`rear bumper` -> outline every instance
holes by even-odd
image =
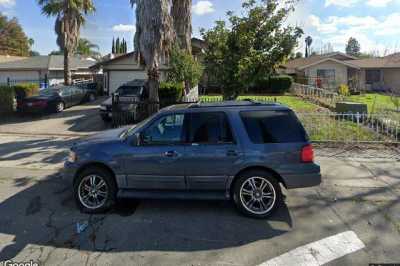
[[[302,167],[302,171],[299,171],[299,167],[296,172],[292,172],[286,173],[281,175],[285,183],[287,189],[305,188],[310,187],[318,186],[321,184],[322,180],[320,166],[315,164],[307,164]]]

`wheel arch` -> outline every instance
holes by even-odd
[[[105,171],[109,172],[113,179],[115,183],[116,184],[117,184],[116,175],[112,168],[108,166],[104,163],[98,162],[90,162],[81,166],[76,172],[73,182],[75,185],[76,180],[82,173],[84,171],[89,168],[94,168],[101,169]]]
[[[263,171],[269,173],[275,177],[279,183],[283,184],[284,187],[287,188],[286,184],[283,178],[277,172],[272,169],[268,167],[262,166],[248,166],[248,167],[241,169],[232,179],[232,180],[229,185],[229,189],[232,194],[234,184],[242,174],[249,171]]]

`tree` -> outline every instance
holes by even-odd
[[[89,40],[82,38],[80,40],[79,38],[78,44],[76,50],[76,54],[79,55],[87,57],[100,58],[101,54],[97,51],[99,50],[99,46],[90,42]]]
[[[116,38],[113,38],[112,43],[112,54],[116,54],[115,39]]]
[[[72,82],[72,74],[70,70],[71,60],[71,56],[78,46],[80,31],[81,26],[85,24],[85,15],[86,15],[95,11],[95,7],[92,0],[38,0],[39,5],[42,7],[42,13],[48,16],[56,16],[55,31],[57,35],[57,43],[60,49],[64,51],[64,83],[69,86]]]
[[[143,59],[148,76],[149,98],[150,102],[159,102],[159,97],[158,93],[160,76],[159,71],[160,59],[166,58],[166,56],[171,49],[175,38],[175,34],[173,28],[172,18],[169,12],[170,10],[169,0],[130,0],[132,6],[136,5],[136,21],[137,21],[135,37],[135,50],[138,55],[138,60]],[[149,114],[158,111],[159,105],[157,104],[149,104]]]
[[[193,58],[193,56],[186,50],[182,49],[178,46],[175,46],[171,52],[171,58],[169,66],[168,79],[173,82],[178,83],[185,83],[185,87],[187,84],[189,88],[193,88],[198,84],[203,73],[203,68],[201,64]]]
[[[192,6],[192,0],[172,0],[172,7],[171,11],[174,24],[174,27],[179,45],[181,49],[188,51],[191,55],[191,49],[192,49],[191,45],[192,29],[192,16],[191,12]]]
[[[356,38],[350,37],[346,46],[346,54],[356,57],[359,57],[361,54],[361,49],[360,44]]]
[[[313,40],[311,36],[307,36],[305,40],[306,45],[305,56],[307,58],[311,55],[312,51],[311,53],[311,47]]]
[[[288,57],[295,47],[303,32],[299,27],[283,26],[288,14],[293,10],[293,6],[288,6],[280,7],[279,0],[263,0],[259,2],[252,0],[245,0],[242,6],[244,10],[243,16],[239,17],[228,11],[229,21],[231,25],[229,29],[223,21],[219,21],[214,28],[208,31],[202,31],[202,35],[208,46],[205,57],[207,73],[214,71],[218,78],[222,87],[224,98],[236,98],[240,92],[254,84],[262,78],[267,78],[274,74],[277,67]]]
[[[120,54],[120,41],[119,36],[116,40],[115,49],[117,54]]]
[[[31,43],[30,40],[34,40],[28,38],[24,32],[17,19],[15,18],[8,20],[8,18],[0,13],[0,54],[12,55],[17,56],[29,56],[31,47]]]

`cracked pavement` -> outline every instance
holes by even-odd
[[[230,202],[205,201],[127,200],[120,201],[115,209],[103,215],[89,215],[80,213],[74,205],[69,180],[63,180],[58,171],[68,147],[75,139],[67,137],[48,138],[44,137],[0,135],[0,261],[11,259],[15,261],[37,261],[44,265],[121,265],[125,264],[144,265],[256,265],[303,245],[339,233],[350,230],[354,231],[365,244],[365,248],[329,263],[329,265],[364,265],[375,262],[384,263],[400,262],[400,165],[395,150],[393,156],[377,156],[383,152],[375,151],[376,156],[358,158],[361,152],[357,149],[352,152],[346,150],[346,156],[331,156],[339,153],[318,151],[318,159],[323,169],[323,184],[316,188],[285,191],[286,201],[280,210],[267,220],[254,220],[239,215]],[[84,232],[77,234],[76,222],[89,224]],[[374,154],[373,149],[367,154]]]

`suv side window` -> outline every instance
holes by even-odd
[[[208,144],[221,144],[232,143],[234,142],[232,133],[230,125],[227,117],[225,113],[221,112],[203,112],[199,113],[192,113],[190,122],[189,131],[189,143]]]
[[[293,112],[284,110],[286,111],[249,111],[239,112],[249,137],[252,142],[257,144],[274,143],[285,143],[306,142],[308,138],[306,133],[303,127]]]
[[[182,143],[183,138],[183,134],[184,114],[170,114],[172,115],[167,115],[160,118],[154,122],[146,129],[142,132],[142,136],[144,145],[172,145]]]

